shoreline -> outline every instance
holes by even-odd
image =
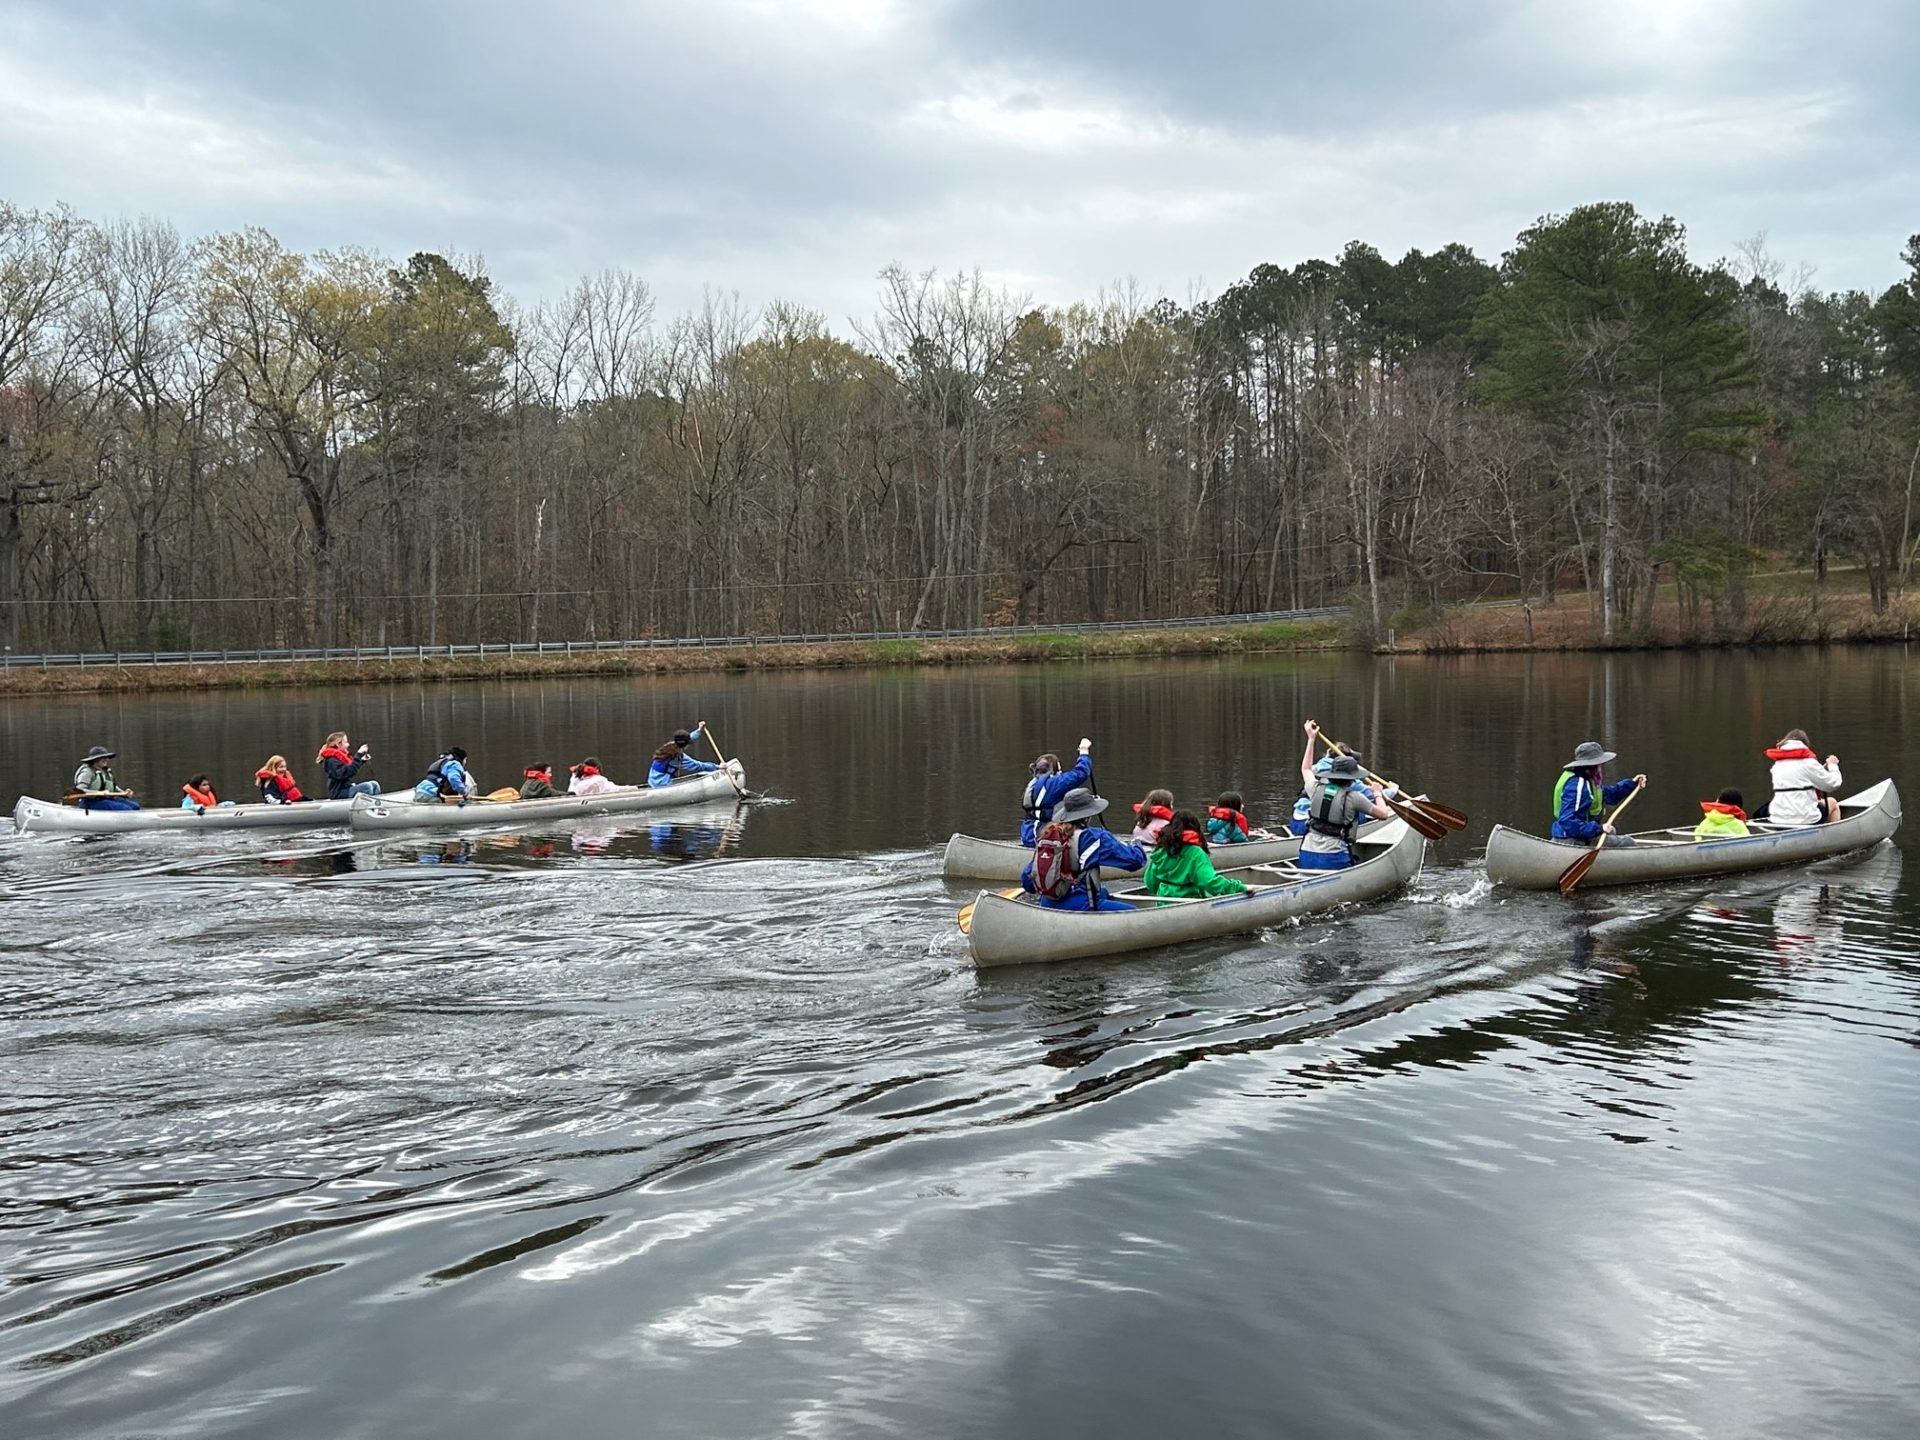
[[[1696,624],[1663,604],[1652,625],[1606,640],[1592,633],[1585,604],[1536,607],[1530,640],[1524,610],[1512,604],[1450,611],[1384,641],[1368,641],[1341,619],[1239,622],[1223,616],[1217,625],[1126,631],[1062,631],[1013,637],[932,638],[492,655],[433,655],[370,659],[13,668],[0,671],[0,696],[241,690],[410,683],[807,670],[915,668],[1161,657],[1339,653],[1411,656],[1535,653],[1552,654],[1727,650],[1847,644],[1905,644],[1920,631],[1920,602],[1904,598],[1878,616],[1843,596],[1820,603],[1761,604],[1736,623]]]
[[[15,668],[0,671],[0,696],[264,689],[426,682],[808,670],[910,668],[1150,657],[1332,653],[1358,649],[1340,620],[1238,623],[1224,616],[1219,626],[1130,631],[1059,632],[1008,638],[899,639],[700,648],[640,647],[631,650],[509,655],[396,657],[387,659]]]

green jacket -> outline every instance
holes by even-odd
[[[1174,898],[1195,898],[1243,892],[1247,887],[1237,879],[1219,875],[1206,851],[1201,845],[1187,844],[1174,851],[1156,846],[1150,853],[1144,874],[1144,887],[1149,894]]]

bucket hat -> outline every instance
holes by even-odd
[[[1356,781],[1360,775],[1360,767],[1356,757],[1346,754],[1333,756],[1326,772],[1328,779]]]
[[[86,764],[98,760],[116,758],[116,752],[98,744],[90,749],[85,758]]]
[[[1071,822],[1089,819],[1102,813],[1108,808],[1108,801],[1085,787],[1069,791],[1055,806],[1051,816],[1055,820]]]
[[[1590,768],[1606,764],[1617,758],[1616,753],[1605,749],[1597,741],[1582,741],[1577,747],[1572,759],[1564,768],[1571,769]]]

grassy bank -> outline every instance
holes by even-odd
[[[1492,652],[1681,649],[1851,643],[1899,643],[1920,638],[1920,598],[1895,598],[1885,612],[1875,615],[1864,593],[1837,586],[1825,588],[1781,587],[1752,596],[1740,612],[1702,610],[1690,614],[1675,597],[1661,596],[1649,620],[1620,624],[1612,640],[1601,639],[1598,620],[1583,593],[1532,607],[1531,618],[1520,605],[1471,607],[1446,613],[1412,629],[1394,634],[1390,650],[1396,653],[1456,654]]]
[[[431,681],[467,681],[576,676],[636,676],[718,672],[1024,663],[1130,657],[1314,652],[1346,648],[1349,642],[1338,621],[1238,624],[1223,620],[1220,625],[1155,631],[1051,633],[1006,638],[914,639],[812,644],[478,656],[430,656],[375,660],[20,669],[0,671],[0,694],[15,695],[268,688]]]

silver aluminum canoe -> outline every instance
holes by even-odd
[[[475,799],[462,804],[389,804],[386,797],[360,797],[353,802],[348,821],[354,830],[419,830],[531,824],[684,806],[736,795],[736,787],[745,788],[744,766],[737,759],[728,762],[728,769],[683,778],[666,787],[629,786],[595,796],[561,796],[538,800],[491,801]]]
[[[952,881],[982,880],[1016,884],[1034,851],[1016,841],[983,839],[956,833],[949,838],[942,860],[941,878]],[[1221,862],[1230,858],[1233,866],[1242,867],[1293,860],[1299,852],[1301,838],[1289,835],[1270,841],[1253,840],[1230,846],[1215,846],[1213,852]],[[1359,833],[1364,836],[1370,826],[1362,824]]]
[[[1357,840],[1364,858],[1346,869],[1327,872],[1295,872],[1282,878],[1269,871],[1245,868],[1222,871],[1260,889],[1251,892],[1200,900],[1154,902],[1152,898],[1128,893],[1124,885],[1108,886],[1116,897],[1135,901],[1139,908],[1129,912],[1068,911],[1041,906],[1032,896],[1011,897],[983,890],[975,901],[968,941],[972,962],[977,968],[1105,956],[1212,937],[1256,931],[1341,904],[1376,899],[1398,890],[1420,871],[1425,840],[1399,819],[1372,826]],[[1247,847],[1234,846],[1236,858]]]
[[[1901,821],[1900,798],[1890,778],[1840,802],[1842,817],[1832,824],[1773,828],[1759,821],[1750,836],[1694,841],[1691,827],[1633,833],[1633,846],[1603,848],[1580,883],[1579,889],[1721,875],[1819,859],[1874,845],[1892,835]],[[1497,825],[1486,843],[1486,868],[1492,881],[1522,889],[1552,890],[1568,865],[1590,848],[1590,844],[1546,839]]]
[[[108,834],[153,831],[227,831],[232,830],[314,828],[347,825],[350,800],[317,800],[286,805],[240,804],[197,812],[176,806],[137,810],[86,810],[81,807],[21,797],[14,808],[13,821],[17,834]]]

